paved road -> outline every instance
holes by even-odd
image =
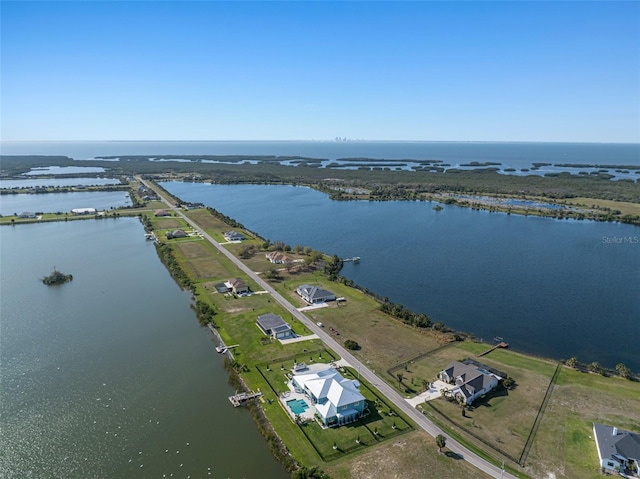
[[[276,301],[311,331],[317,335],[326,345],[338,354],[352,366],[364,378],[372,384],[399,410],[403,412],[408,416],[420,427],[434,437],[439,434],[444,435],[447,439],[446,443],[449,450],[457,454],[474,466],[494,478],[501,478],[516,479],[517,476],[512,475],[478,456],[447,435],[418,410],[414,408],[392,387],[387,384],[365,365],[358,360],[346,349],[320,327],[298,310],[285,298],[257,274],[216,241],[198,225],[177,208],[162,194],[146,182],[140,179],[143,184],[159,193],[160,197],[176,214],[182,218],[223,254],[229,258],[235,265],[265,290],[269,292]]]

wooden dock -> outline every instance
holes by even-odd
[[[508,343],[502,342],[500,342],[500,343],[481,353],[476,356],[479,357],[486,355],[495,350],[499,348],[508,348]]]
[[[251,391],[239,393],[229,397],[230,402],[232,403],[234,407],[238,407],[244,405],[249,401],[256,398],[262,396],[262,392],[258,391],[256,392]]]

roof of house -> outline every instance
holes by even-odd
[[[228,240],[240,240],[245,239],[245,236],[233,230],[231,231],[225,232],[223,233],[224,237]]]
[[[265,331],[281,332],[283,331],[290,330],[291,326],[287,323],[286,323],[282,317],[273,313],[268,313],[257,317],[257,321],[258,325]]]
[[[265,255],[271,262],[280,262],[284,263],[290,261],[289,257],[281,252],[277,251],[273,251],[268,253]]]
[[[480,369],[487,371],[492,374],[499,378],[503,379],[508,377],[507,373],[496,369],[489,366],[485,364],[470,358],[468,358],[461,362],[468,365],[472,365]]]
[[[623,430],[597,423],[594,423],[594,428],[595,438],[597,442],[599,452],[602,454],[602,458],[608,458],[616,454],[628,459],[640,460],[640,434]]]
[[[339,372],[333,368],[327,368],[327,369],[312,373],[302,374],[295,374],[295,380],[300,386],[305,387],[313,394],[317,400],[316,409],[323,417],[334,417],[338,412],[338,408],[361,401],[365,400],[364,396],[359,392],[359,382],[347,379],[341,376]],[[326,397],[327,401],[323,401]]]
[[[228,281],[228,282],[230,286],[236,289],[242,288],[247,286],[242,279],[238,278],[233,278]]]
[[[472,364],[467,364],[453,360],[444,371],[450,379],[455,380],[461,391],[464,396],[469,398],[477,392],[487,388],[491,383],[495,383],[496,379],[492,374],[482,368],[482,363]],[[457,382],[459,377],[462,382]]]
[[[297,292],[302,296],[311,301],[328,297],[335,297],[335,294],[327,290],[322,289],[316,286],[305,284],[297,288]]]

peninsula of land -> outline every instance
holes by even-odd
[[[257,423],[278,458],[299,477],[323,477],[320,470],[337,479],[362,474],[391,475],[400,472],[406,477],[423,477],[425,469],[442,478],[484,474],[489,477],[599,477],[600,471],[595,444],[590,434],[594,421],[634,431],[640,412],[640,389],[631,370],[609,371],[594,363],[586,365],[571,357],[564,363],[528,356],[468,339],[466,335],[366,293],[339,275],[342,260],[300,245],[274,244],[212,209],[194,205],[183,208],[183,202],[143,178],[134,178],[133,171],[127,180],[135,207],[92,215],[44,215],[43,219],[4,217],[2,223],[117,217],[121,215],[140,216],[149,236],[156,244],[158,254],[176,281],[194,295],[194,309],[199,320],[215,330],[229,356],[227,367],[238,388],[261,393],[257,402],[249,402]],[[346,427],[323,428],[314,418],[305,419],[304,410],[297,412],[287,402],[293,391],[287,385],[297,374],[335,366],[344,380],[357,382],[367,413]],[[461,359],[498,375],[501,371],[510,382],[495,386],[477,398],[456,399],[455,389],[438,386],[449,365]],[[323,189],[330,183],[339,194],[366,196],[365,186],[349,183],[351,190],[336,190],[335,180],[325,178],[322,183],[304,183]],[[173,171],[174,164],[161,166],[168,170],[148,176],[206,181],[190,173]],[[272,333],[259,317],[281,317],[280,332]],[[336,299],[315,304],[311,288],[332,293]],[[637,207],[637,186],[626,192],[624,185],[620,191]],[[440,454],[433,437],[441,435],[446,438],[445,454]],[[265,170],[239,168],[240,175],[253,175]],[[306,407],[316,406],[307,395]],[[270,177],[269,182],[280,183],[282,178]],[[398,182],[398,193],[405,188]]]

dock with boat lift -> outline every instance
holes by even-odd
[[[244,405],[249,401],[256,398],[262,396],[262,391],[261,393],[258,389],[257,393],[252,391],[239,393],[229,397],[230,401],[234,407],[238,407]]]

